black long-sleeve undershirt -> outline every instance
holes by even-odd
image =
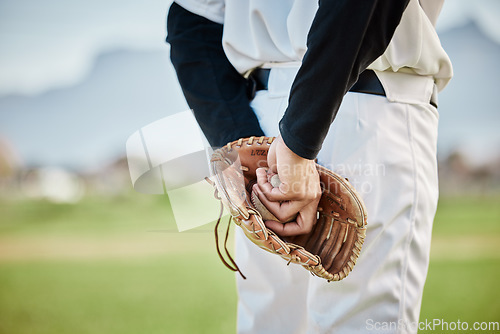
[[[410,0],[321,0],[307,39],[307,51],[292,87],[288,107],[280,123],[280,132],[286,144],[293,152],[307,159],[314,159],[320,150],[329,128],[337,113],[344,95],[356,81],[360,73],[384,52],[388,45],[407,5]],[[249,101],[244,93],[246,86],[243,79],[229,63],[222,50],[222,26],[179,8],[174,12],[170,10],[167,41],[171,43],[171,57],[188,104],[193,108],[197,119],[212,145],[218,146],[247,135],[261,135],[262,131],[249,105]],[[189,15],[204,25],[196,27],[181,20],[188,19]]]
[[[292,86],[288,107],[280,123],[280,132],[287,146],[295,153],[305,158],[312,159],[316,157],[341,104],[343,97],[357,80],[360,73],[364,70],[385,51],[409,1],[405,0],[322,0],[311,27],[307,41],[308,48],[299,71]]]
[[[247,94],[247,83],[245,78],[239,74],[226,57],[222,45],[223,25],[214,22],[186,10],[174,2],[171,6],[168,14],[167,27],[168,32],[167,41],[171,45],[170,55],[171,61],[177,73],[177,77],[188,105],[192,108],[197,121],[212,147],[220,147],[234,140],[244,137],[265,135],[261,129],[256,116],[250,106],[250,101]]]

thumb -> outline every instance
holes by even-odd
[[[270,172],[276,174],[278,173],[277,166],[276,147],[276,143],[277,145],[278,138],[275,138],[268,151],[267,156],[267,161],[269,169]]]

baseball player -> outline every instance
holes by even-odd
[[[176,0],[169,11],[167,40],[171,45],[171,58],[185,96],[207,138],[213,146],[221,146],[232,140],[251,135],[278,136],[269,151],[268,162],[287,186],[274,191],[263,182],[259,184],[263,202],[276,208],[282,218],[298,212],[300,218],[290,224],[268,223],[268,227],[283,235],[296,235],[308,231],[314,222],[311,208],[318,196],[317,178],[311,165],[314,159],[350,180],[364,198],[368,213],[368,229],[363,251],[353,272],[342,282],[329,283],[260,250],[238,232],[236,236],[236,262],[249,279],[238,278],[238,333],[364,333],[382,329],[388,333],[415,333],[429,259],[431,231],[438,198],[436,151],[438,115],[436,93],[444,88],[452,76],[451,63],[440,43],[434,28],[443,0],[372,1],[350,0],[311,1],[211,0]],[[284,201],[290,204],[281,206],[275,201]]]

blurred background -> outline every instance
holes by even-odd
[[[215,251],[211,225],[178,234],[166,196],[142,195],[133,191],[125,156],[125,142],[132,133],[150,123],[188,108],[169,60],[169,48],[165,41],[165,17],[171,1],[146,0],[142,1],[95,0],[77,1],[0,0],[0,333],[233,333],[235,328],[236,292],[233,275],[220,262]],[[500,86],[500,0],[446,0],[438,25],[438,34],[454,65],[455,77],[439,97],[440,135],[438,149],[441,197],[435,223],[429,274],[424,295],[421,319],[443,319],[447,321],[500,321],[500,304],[497,286],[500,269],[500,106],[498,90]]]

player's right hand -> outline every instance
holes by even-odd
[[[281,221],[286,221],[298,213],[297,217],[294,221],[287,223],[283,223],[275,221],[266,221],[266,226],[279,235],[284,236],[290,236],[304,234],[310,232],[316,221],[316,211],[321,195],[321,189],[319,181],[319,177],[314,160],[305,159],[297,155],[287,147],[280,135],[273,142],[268,152],[268,159],[269,170],[257,169],[257,183],[254,188],[263,204]],[[281,184],[275,188],[270,184],[268,175],[278,174]]]

